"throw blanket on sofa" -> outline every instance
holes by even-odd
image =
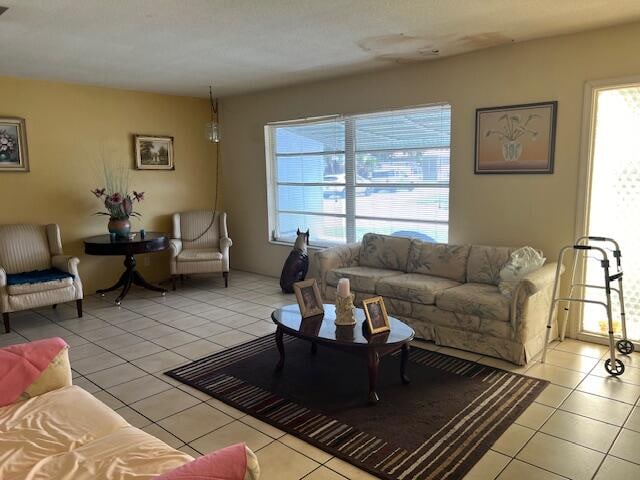
[[[57,337],[23,344],[13,345],[0,349],[0,407],[8,405],[13,403],[22,397],[27,398],[40,394],[39,389],[44,388],[41,384],[47,383],[47,376],[57,376],[59,371],[67,372],[66,368],[61,370],[57,368],[58,364],[65,363],[68,367],[68,356],[67,352],[68,346],[63,339]],[[70,385],[71,383],[70,373],[65,373],[69,378],[65,379],[64,383]]]

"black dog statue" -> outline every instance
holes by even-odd
[[[300,281],[304,280],[308,271],[309,265],[309,257],[307,252],[307,248],[309,241],[309,230],[302,232],[298,228],[297,233],[297,237],[292,250],[286,260],[283,267],[280,279],[280,285],[283,293],[293,293],[293,284]]]

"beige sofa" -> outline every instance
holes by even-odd
[[[337,283],[340,278],[349,278],[358,306],[363,299],[379,295],[383,296],[389,313],[407,322],[415,330],[418,337],[444,345],[501,358],[521,365],[526,363],[542,349],[548,312],[551,300],[556,263],[549,263],[524,278],[515,288],[512,296],[502,295],[498,289],[499,273],[515,248],[472,245],[433,244],[410,239],[368,233],[360,243],[326,249],[316,253],[315,260],[322,294],[326,301],[335,301]]]
[[[118,414],[80,387],[71,385],[71,372],[69,364],[66,347],[41,375],[33,386],[16,402],[0,408],[0,480],[34,479],[79,480],[114,479],[125,480],[150,480],[192,461],[194,457],[170,447],[160,440],[129,424]],[[257,480],[260,474],[256,456],[247,448],[247,468],[244,480]]]

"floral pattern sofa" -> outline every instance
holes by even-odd
[[[317,252],[314,260],[322,294],[326,301],[335,301],[337,283],[340,278],[349,278],[356,305],[360,305],[363,299],[379,295],[383,296],[389,313],[403,320],[414,328],[418,337],[444,345],[501,358],[520,365],[525,364],[542,349],[548,312],[551,300],[556,264],[550,263],[527,275],[515,288],[512,296],[503,295],[498,288],[500,277],[499,273],[516,248],[473,245],[457,245],[426,243],[418,240],[367,233],[361,243],[330,248]]]

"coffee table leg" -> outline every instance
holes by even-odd
[[[406,368],[408,360],[409,353],[410,347],[408,343],[402,344],[401,355],[400,375],[403,383],[408,384],[410,383],[410,379],[406,373]]]
[[[369,404],[375,404],[379,402],[379,398],[376,392],[376,387],[378,378],[379,364],[380,360],[378,352],[374,350],[370,350],[368,354],[368,363],[369,385]]]
[[[280,356],[279,361],[276,366],[276,371],[280,371],[283,369],[285,356],[283,340],[283,330],[278,326],[276,333],[276,343]]]

